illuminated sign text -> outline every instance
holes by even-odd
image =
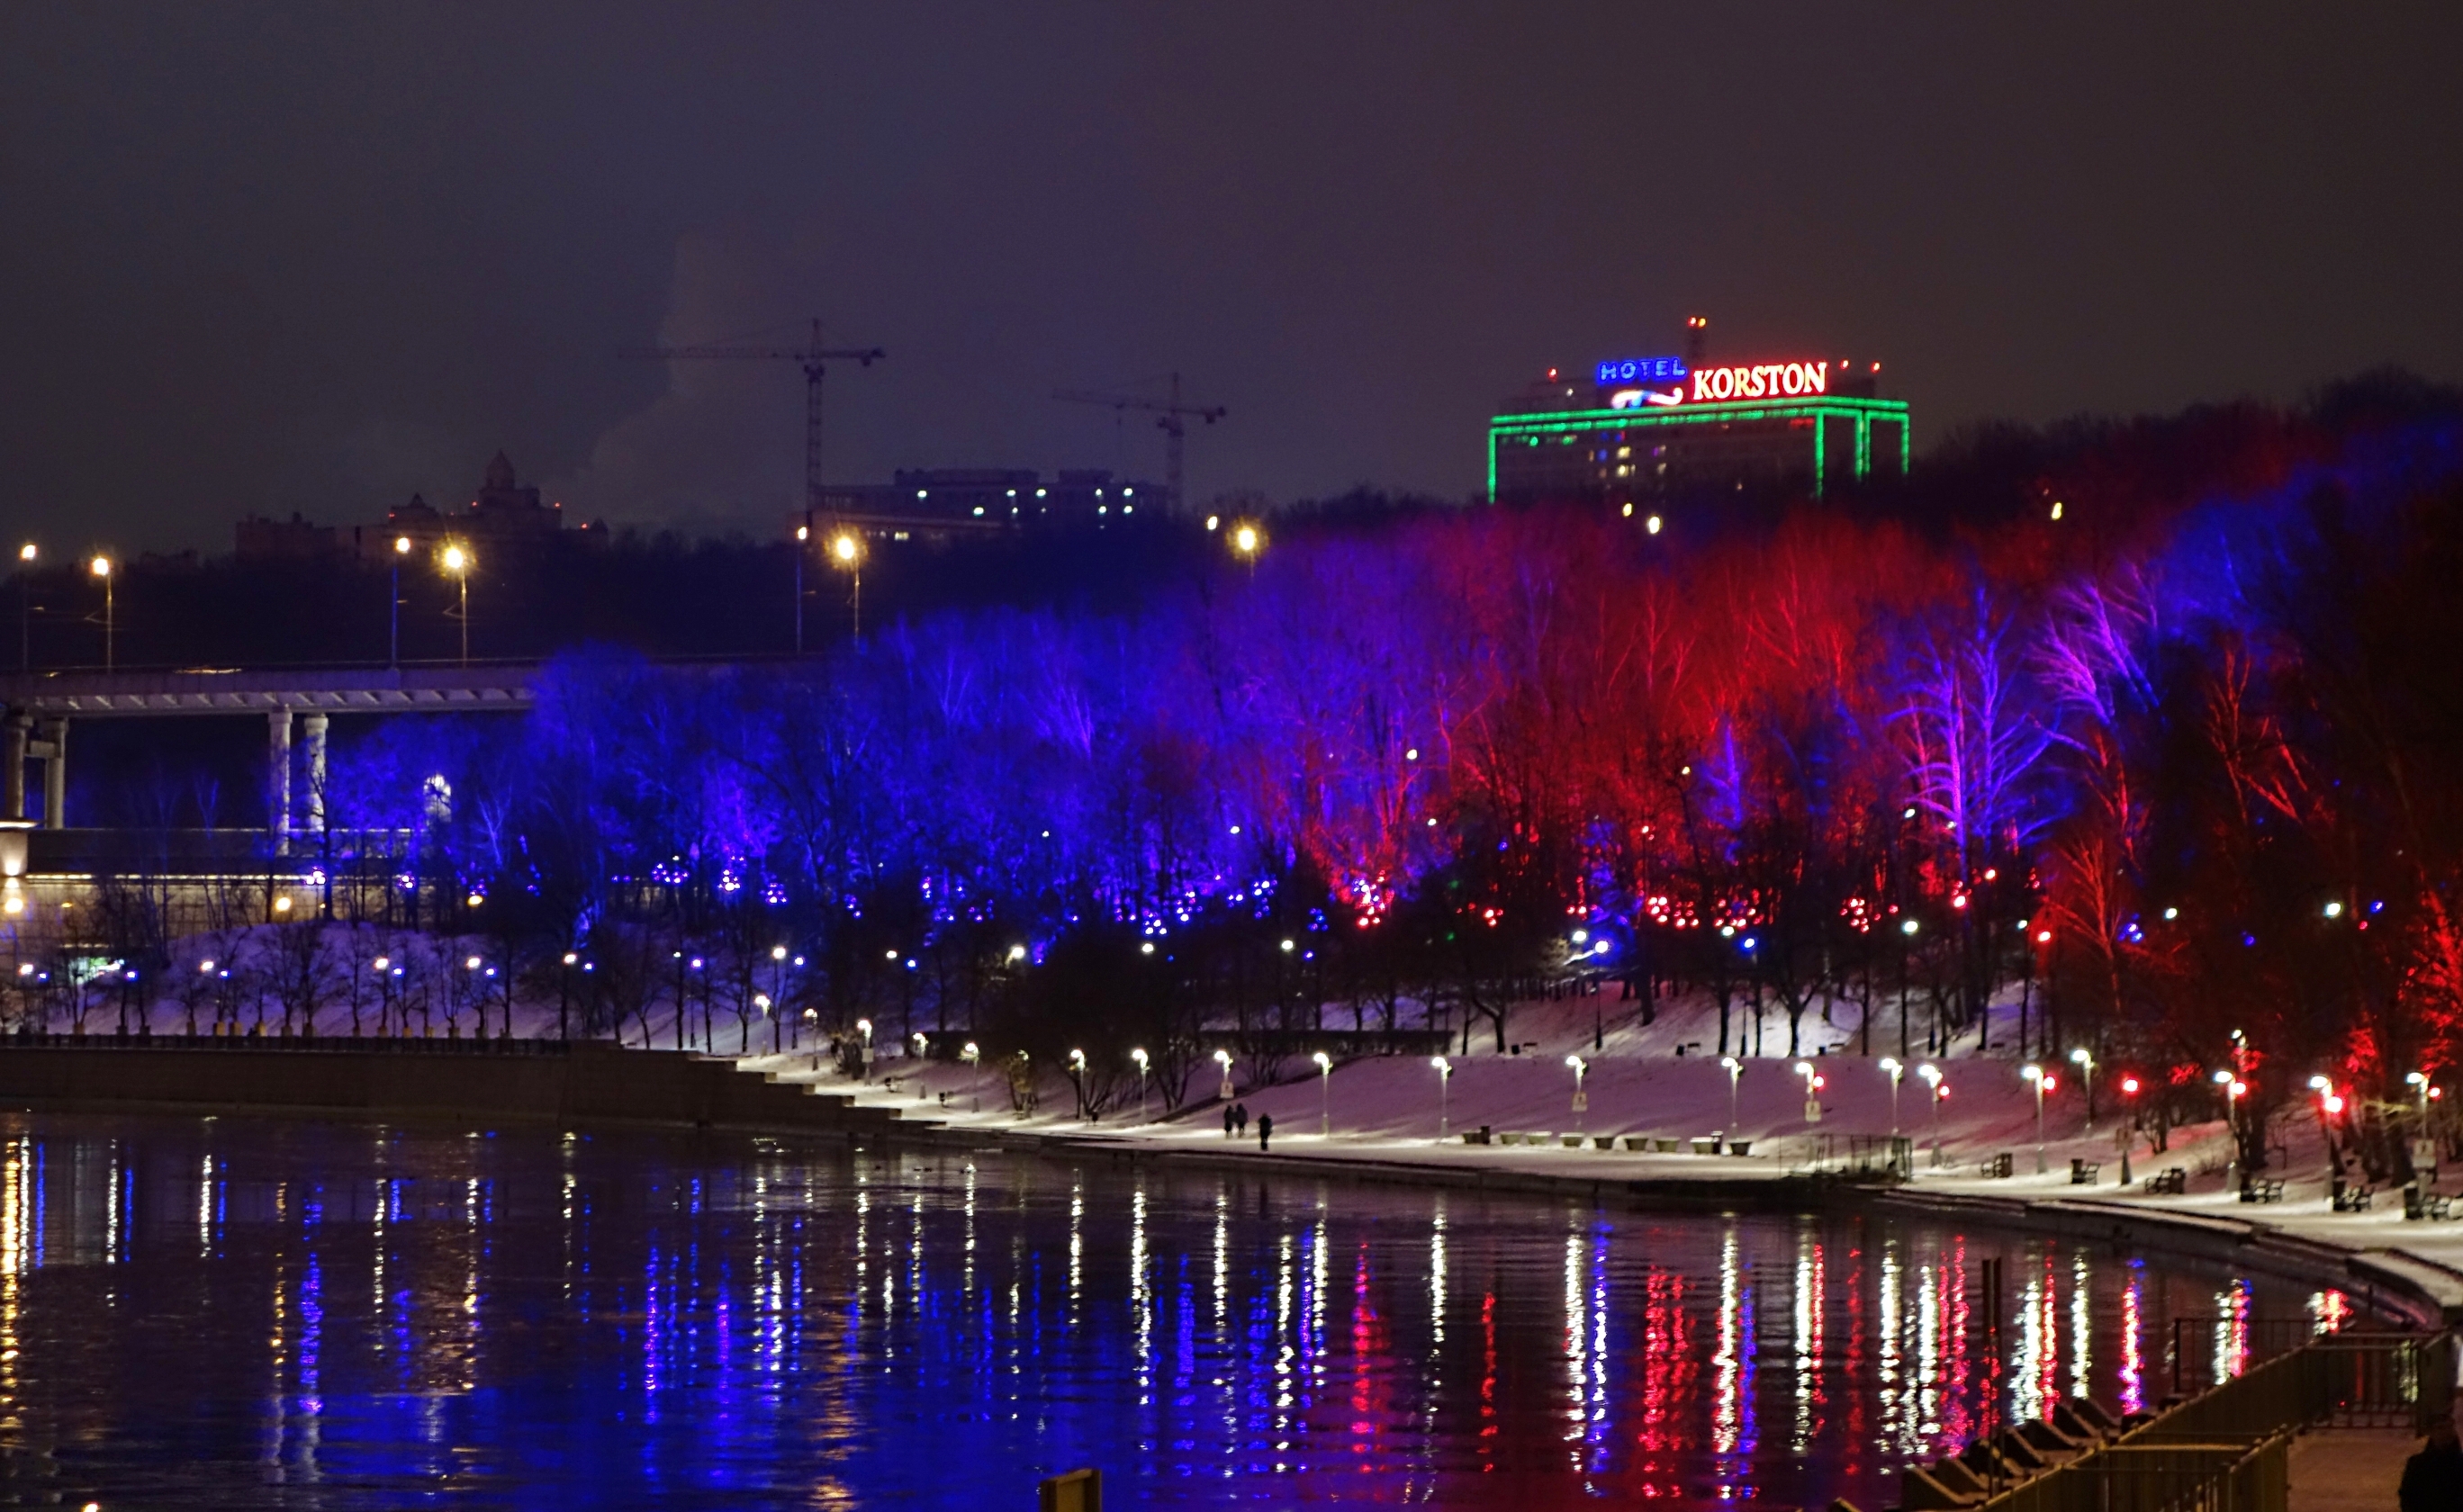
[[[1828,363],[1797,361],[1780,363],[1698,369],[1691,372],[1688,401],[1698,402],[1786,397],[1816,396],[1827,393]]]
[[[1602,386],[1655,382],[1681,382],[1687,378],[1689,370],[1681,358],[1673,356],[1619,359],[1601,362],[1597,369],[1597,382]]]

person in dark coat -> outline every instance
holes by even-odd
[[[1235,1123],[1234,1109],[1231,1106],[1227,1105],[1223,1112],[1223,1126],[1225,1134],[1228,1139],[1233,1138]]]
[[[1234,1105],[1233,1115],[1238,1133],[1241,1136],[1245,1136],[1250,1120],[1250,1116],[1243,1101]]]
[[[2458,1443],[2456,1425],[2452,1415],[2433,1426],[2426,1444],[2406,1462],[2398,1493],[2400,1512],[2454,1512],[2463,1506],[2463,1443]]]
[[[1271,1114],[1261,1114],[1257,1121],[1260,1139],[1260,1153],[1268,1151],[1273,1128],[1273,1120]]]

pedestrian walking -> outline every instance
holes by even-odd
[[[1232,1114],[1240,1136],[1245,1137],[1250,1119],[1249,1113],[1244,1102],[1235,1104]]]
[[[1273,1123],[1272,1114],[1261,1114],[1257,1121],[1261,1154],[1269,1149]]]
[[[2434,1424],[2425,1445],[2405,1465],[2398,1493],[2400,1512],[2428,1512],[2463,1507],[2463,1445],[2459,1445],[2456,1424],[2452,1415]]]
[[[1235,1116],[1233,1107],[1227,1105],[1223,1112],[1223,1130],[1227,1140],[1233,1138],[1235,1131]]]

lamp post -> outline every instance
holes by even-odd
[[[1430,1065],[1440,1075],[1441,1098],[1440,1143],[1449,1136],[1449,1082],[1453,1068],[1446,1055],[1438,1055],[1431,1058]]]
[[[1575,1114],[1578,1133],[1586,1128],[1587,1095],[1584,1090],[1584,1080],[1588,1064],[1580,1054],[1569,1054],[1565,1059],[1565,1065],[1574,1071],[1575,1087],[1572,1099],[1572,1111]]]
[[[1330,1074],[1332,1064],[1330,1056],[1321,1050],[1314,1053],[1312,1060],[1320,1071],[1321,1102],[1320,1138],[1330,1138]]]
[[[861,566],[863,552],[861,540],[851,531],[841,530],[830,543],[831,555],[836,564],[851,574],[851,637],[856,644],[861,644]]]
[[[2125,1075],[2121,1083],[2121,1090],[2131,1112],[2130,1116],[2121,1133],[2122,1164],[2121,1184],[2125,1187],[2132,1183],[2131,1156],[2138,1122],[2136,1099],[2142,1088],[2140,1080],[2136,1075]]]
[[[1220,1069],[1219,1100],[1231,1102],[1234,1096],[1232,1074],[1233,1059],[1228,1050],[1218,1048],[1212,1056]]]
[[[1822,1114],[1819,1094],[1826,1082],[1809,1061],[1798,1061],[1792,1069],[1805,1080],[1804,1121],[1809,1124],[1820,1122]]]
[[[2224,1088],[2224,1117],[2232,1128],[2232,1158],[2224,1167],[2224,1185],[2235,1188],[2241,1177],[2241,1092],[2247,1085],[2231,1071],[2215,1071],[2213,1083]],[[2239,1029],[2233,1029],[2232,1038],[2240,1039]]]
[[[559,1039],[569,1041],[569,1007],[572,968],[578,962],[578,953],[569,951],[562,954],[561,962],[564,970],[559,973],[559,1008],[558,1012]]]
[[[1741,1061],[1732,1055],[1721,1057],[1720,1065],[1728,1071],[1731,1085],[1731,1116],[1729,1122],[1729,1133],[1733,1134],[1738,1122],[1738,1084],[1742,1068]]]
[[[2022,1068],[2021,1074],[2034,1087],[2038,1128],[2036,1171],[2038,1176],[2046,1173],[2044,1095],[2054,1079],[2039,1066],[2031,1063]]]
[[[980,1060],[980,1048],[976,1042],[969,1041],[962,1047],[959,1057],[962,1064],[968,1068],[970,1084],[977,1088],[973,1095],[976,1109],[980,1109],[980,1081],[976,1073]]]
[[[89,568],[91,574],[101,582],[104,591],[105,671],[114,670],[116,657],[115,643],[116,637],[114,578],[114,564],[106,554],[97,554],[90,561]]]
[[[444,570],[458,581],[459,606],[456,616],[460,623],[460,662],[467,668],[469,659],[469,620],[468,609],[468,574],[475,560],[468,549],[458,542],[447,544],[440,554],[439,561]]]
[[[2083,1077],[2086,1115],[2085,1131],[2091,1133],[2094,1127],[2095,1112],[2093,1078],[2097,1063],[2091,1051],[2083,1046],[2070,1051],[2069,1060],[2080,1067]]]
[[[858,1018],[857,1027],[861,1037],[860,1073],[860,1080],[868,1081],[870,1066],[872,1062],[873,1023],[867,1018]]]
[[[389,573],[389,637],[388,668],[399,667],[400,578],[401,564],[411,549],[412,543],[408,535],[395,537]]]
[[[1074,1048],[1069,1052],[1066,1070],[1073,1083],[1078,1100],[1079,1115],[1091,1121],[1087,1106],[1083,1079],[1087,1065],[1083,1049]]]
[[[1927,1063],[1917,1067],[1917,1074],[1928,1083],[1930,1109],[1931,1153],[1931,1164],[1937,1169],[1941,1162],[1941,1137],[1939,1118],[1939,1104],[1948,1094],[1944,1074],[1936,1065]]]
[[[1130,1057],[1137,1069],[1139,1080],[1140,1109],[1140,1123],[1147,1120],[1147,1100],[1146,1084],[1150,1062],[1147,1052],[1142,1047],[1131,1050]]]
[[[1230,538],[1232,549],[1248,564],[1253,577],[1257,558],[1264,545],[1263,534],[1254,524],[1241,522],[1232,529]]]
[[[1885,1057],[1877,1064],[1889,1077],[1891,1107],[1891,1133],[1894,1137],[1900,1133],[1900,1086],[1905,1070],[1904,1065],[1894,1057]]]
[[[804,604],[804,557],[811,534],[811,511],[807,510],[805,523],[796,528],[793,553],[793,643],[795,655],[800,657],[804,650],[803,608]]]
[[[19,572],[21,639],[21,672],[31,671],[31,636],[30,629],[31,600],[33,568],[39,553],[35,544],[29,542],[21,546],[17,556],[21,564]]]

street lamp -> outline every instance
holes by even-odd
[[[1732,1134],[1738,1125],[1738,1082],[1742,1068],[1741,1062],[1735,1056],[1728,1055],[1721,1058],[1720,1064],[1729,1073],[1731,1085],[1731,1116],[1729,1122],[1729,1131]]]
[[[1231,1102],[1234,1096],[1232,1074],[1233,1059],[1228,1050],[1218,1048],[1212,1056],[1219,1068],[1221,1077],[1219,1095],[1220,1101]]]
[[[461,543],[447,543],[440,554],[439,561],[444,571],[456,578],[459,592],[459,606],[456,616],[460,623],[460,661],[467,668],[469,659],[469,619],[468,609],[468,575],[475,560],[471,552]]]
[[[1894,1137],[1900,1133],[1900,1086],[1905,1070],[1904,1065],[1894,1057],[1885,1057],[1877,1064],[1889,1076],[1891,1102],[1891,1133]]]
[[[1072,1079],[1076,1091],[1081,1117],[1088,1116],[1088,1112],[1083,1082],[1083,1076],[1088,1065],[1083,1049],[1074,1048],[1068,1054],[1067,1073]]]
[[[861,1037],[860,1080],[868,1081],[869,1070],[872,1060],[872,1042],[874,1026],[871,1020],[867,1017],[858,1019],[856,1026]]]
[[[1572,1101],[1572,1110],[1576,1115],[1578,1133],[1585,1128],[1587,1106],[1587,1096],[1583,1087],[1588,1063],[1580,1054],[1569,1054],[1565,1059],[1565,1065],[1574,1071],[1575,1087]]]
[[[1256,559],[1262,549],[1264,542],[1262,533],[1254,524],[1242,523],[1235,526],[1231,534],[1231,543],[1235,552],[1247,561],[1253,572]]]
[[[1453,1069],[1449,1058],[1443,1054],[1431,1057],[1430,1066],[1440,1073],[1441,1097],[1440,1142],[1444,1141],[1449,1135],[1449,1081]]]
[[[2084,1080],[2086,1117],[2085,1131],[2091,1133],[2094,1125],[2095,1110],[2093,1091],[2093,1077],[2097,1063],[2090,1050],[2082,1046],[2070,1051],[2069,1060],[2081,1068]]]
[[[861,568],[863,551],[861,538],[851,531],[841,530],[830,542],[830,551],[834,564],[850,573],[852,589],[851,597],[851,618],[852,639],[860,645],[861,639]]]
[[[17,555],[21,565],[19,572],[21,638],[21,672],[31,671],[31,638],[30,634],[31,595],[33,566],[38,556],[38,550],[35,544],[30,542],[22,545]]]
[[[400,577],[401,564],[413,546],[408,535],[395,537],[389,578],[389,645],[388,667],[399,667]]]
[[[1815,1067],[1808,1061],[1798,1061],[1792,1069],[1805,1080],[1804,1121],[1809,1124],[1820,1121],[1821,1112],[1818,1093],[1823,1083]]]
[[[2135,1075],[2124,1075],[2121,1084],[2121,1090],[2130,1105],[2131,1114],[2127,1125],[2122,1132],[2122,1164],[2121,1184],[2126,1188],[2132,1181],[2131,1156],[2138,1120],[2136,1099],[2142,1088],[2141,1080]]]
[[[105,598],[104,627],[105,631],[105,671],[113,670],[115,663],[115,631],[114,564],[106,554],[97,554],[89,561],[90,573],[103,584]]]
[[[1927,1062],[1917,1068],[1917,1074],[1928,1083],[1932,1149],[1931,1163],[1937,1169],[1941,1162],[1941,1136],[1939,1119],[1939,1103],[1949,1095],[1944,1074],[1937,1066]]]
[[[2021,1075],[2034,1086],[2038,1127],[2037,1155],[2037,1175],[2046,1174],[2044,1095],[2055,1080],[2040,1067],[2031,1063],[2022,1068]]]
[[[1330,1075],[1332,1065],[1331,1057],[1324,1051],[1314,1052],[1312,1059],[1320,1072],[1321,1097],[1321,1120],[1320,1138],[1330,1138]]]
[[[1146,1080],[1150,1063],[1148,1054],[1143,1048],[1131,1049],[1130,1056],[1138,1069],[1140,1099],[1140,1123],[1145,1122],[1147,1115]]]

